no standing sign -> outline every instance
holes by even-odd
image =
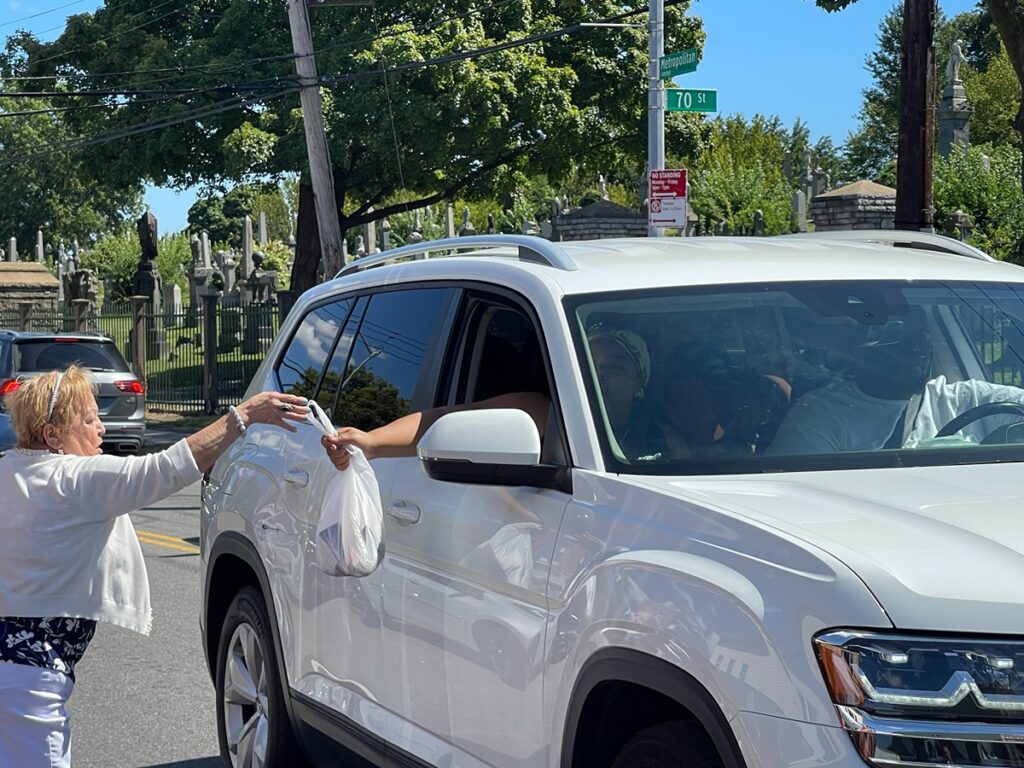
[[[687,169],[660,169],[649,171],[649,227],[685,227],[687,212]]]

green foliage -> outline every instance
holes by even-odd
[[[1010,146],[987,147],[973,146],[966,149],[961,145],[955,145],[948,159],[937,158],[935,163],[934,196],[937,224],[943,224],[958,210],[969,214],[974,224],[971,241],[979,247],[997,258],[1024,263],[1024,195],[1021,184],[1021,152]]]
[[[292,257],[292,251],[285,243],[279,240],[271,240],[258,249],[265,255],[261,269],[277,271],[277,286],[286,288],[290,281],[290,261]]]
[[[258,224],[258,215],[261,210],[267,215],[268,238],[285,240],[291,231],[291,213],[281,186],[269,183],[240,184],[223,195],[214,194],[197,200],[188,211],[189,228],[194,233],[207,232],[211,240],[226,243],[236,249],[241,248],[244,217],[248,215],[252,217],[255,235]]]
[[[278,139],[276,135],[260,129],[247,121],[233,131],[225,138],[223,148],[226,176],[242,179],[254,173],[266,172],[274,155]]]
[[[94,246],[86,250],[82,256],[82,267],[94,270],[102,281],[108,281],[114,294],[108,298],[118,300],[132,295],[132,282],[140,259],[141,249],[136,229],[132,224],[122,223],[117,229],[101,236]],[[164,284],[174,282],[186,290],[187,282],[186,266],[191,263],[191,253],[187,236],[182,234],[161,237],[158,246],[157,266]]]
[[[749,123],[740,115],[714,121],[707,146],[701,153],[691,173],[691,204],[693,209],[707,229],[723,221],[731,231],[753,227],[756,210],[762,211],[765,235],[791,231],[791,187],[783,175],[783,163],[790,137],[777,118],[766,118],[757,114]]]
[[[379,71],[471,51],[566,26],[636,11],[632,4],[610,0],[515,0],[466,8],[418,0],[379,0],[373,9],[324,9],[312,26],[319,70],[330,82],[322,89],[326,125],[343,230],[390,213],[382,204],[407,189],[416,207],[442,200],[495,201],[511,193],[518,178],[542,175],[556,188],[575,174],[591,179],[610,169],[643,167],[645,107],[638,90],[647,70],[647,32],[642,28],[583,27],[559,37],[478,57],[414,68],[382,77]],[[60,69],[71,87],[80,84],[77,75],[182,67],[181,76],[169,75],[163,85],[220,88],[225,81],[293,83],[294,74],[286,4],[277,0],[178,0],[175,13],[143,26],[153,16],[144,0],[124,0],[76,17],[54,43],[23,46],[31,75],[49,75]],[[136,182],[141,179],[183,187],[202,183],[218,188],[229,182],[296,172],[306,167],[305,137],[295,93],[277,99],[253,103],[93,149],[89,161],[112,178]],[[160,103],[146,97],[130,97],[114,109],[69,113],[79,133],[98,134],[141,122],[179,116],[224,101],[224,90],[214,90]],[[689,1],[665,9],[667,51],[704,44],[700,18],[687,15]],[[200,220],[214,239],[236,241],[227,209],[208,202],[189,217],[194,229]],[[687,152],[693,148],[693,123],[673,118],[672,140]],[[278,54],[281,58],[246,67],[238,62]],[[119,86],[144,86],[146,78],[119,78]],[[116,34],[129,26],[135,30],[131,36]]]
[[[899,103],[903,17],[903,4],[899,1],[885,16],[879,26],[876,50],[868,56],[865,65],[872,76],[873,84],[863,91],[863,103],[860,119],[860,126],[847,137],[845,149],[852,177],[879,181],[896,154],[899,129]]]
[[[979,144],[1017,144],[1020,140],[1019,132],[1012,126],[1021,102],[1021,87],[1004,48],[1000,47],[999,51],[989,59],[987,68],[982,71],[964,67],[964,86],[973,111],[970,120],[971,142]]]
[[[16,236],[23,252],[34,245],[37,230],[42,229],[47,240],[55,244],[60,240],[69,243],[76,239],[84,245],[94,242],[100,233],[114,226],[125,217],[137,215],[141,212],[141,185],[138,181],[130,185],[118,187],[88,173],[83,160],[89,149],[80,152],[66,151],[44,156],[30,157],[42,148],[59,145],[76,137],[58,113],[4,116],[0,121],[0,142],[6,167],[0,175],[0,230],[5,236]],[[0,87],[0,112],[29,112],[49,108],[49,104],[38,99],[4,99]]]

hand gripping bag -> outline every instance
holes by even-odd
[[[348,469],[337,471],[326,488],[316,534],[315,555],[318,566],[329,575],[366,577],[375,571],[383,556],[383,515],[378,484],[373,470],[362,451],[354,446],[345,446],[351,455]]]
[[[378,484],[372,468],[361,450],[353,446],[345,446],[350,455],[349,469],[336,472],[325,490],[315,543],[315,558],[319,567],[328,574],[339,576],[367,576],[375,570],[383,556],[383,517]],[[333,423],[314,399],[306,402],[308,408],[307,420],[328,436],[337,435]]]

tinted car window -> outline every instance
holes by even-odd
[[[303,319],[278,365],[277,374],[281,391],[304,397],[313,397],[324,365],[333,348],[339,330],[349,311],[351,300],[344,299],[312,309]]]
[[[410,412],[410,403],[433,336],[446,308],[449,291],[445,287],[381,293],[373,296],[352,346],[335,415],[335,421],[366,430],[376,428]]]
[[[100,341],[65,341],[49,339],[35,339],[16,342],[17,352],[16,371],[21,372],[30,372],[45,371],[64,368],[73,363],[92,370],[103,371],[129,372],[129,368],[125,360],[113,343]]]

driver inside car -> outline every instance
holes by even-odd
[[[929,378],[932,373],[932,345],[923,313],[912,312],[902,318],[891,318],[885,323],[868,329],[864,342],[851,352],[850,374],[804,394],[794,401],[767,451],[774,455],[823,453],[915,447],[938,436],[957,433],[968,442],[979,443],[1008,419],[1018,422],[1024,420],[1024,389],[974,379],[951,382],[942,374]],[[942,428],[980,406],[991,406],[985,412],[972,413],[956,430]],[[907,433],[904,422],[912,417],[912,427]]]

